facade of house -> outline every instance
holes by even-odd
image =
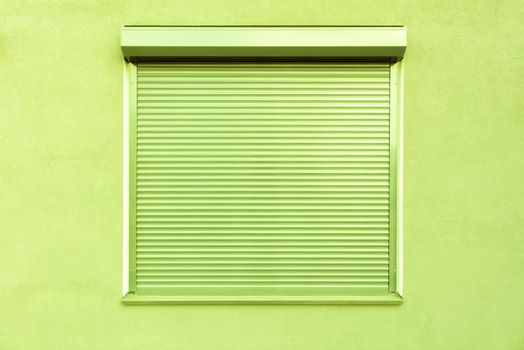
[[[177,1],[2,2],[0,17],[0,195],[0,349],[394,349],[524,349],[524,241],[523,224],[524,132],[522,86],[524,75],[524,12],[518,1],[486,1],[480,2],[428,1]],[[127,281],[125,239],[124,140],[129,77],[121,47],[121,30],[125,25],[310,26],[361,26],[401,24],[408,29],[408,48],[403,59],[404,71],[403,184],[402,303],[299,305],[295,303],[269,304],[139,304],[122,302],[122,284]]]

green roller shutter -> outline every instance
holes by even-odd
[[[132,120],[132,164],[136,177],[132,182],[131,213],[134,244],[135,289],[138,294],[203,295],[327,295],[387,293],[390,289],[390,169],[390,63],[193,63],[138,63],[136,73],[136,120]]]

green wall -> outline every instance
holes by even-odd
[[[0,350],[15,349],[255,349],[345,349],[524,349],[524,84],[524,8],[521,1],[495,0],[474,1],[290,0],[58,1],[0,0]],[[123,24],[231,25],[292,24],[307,25],[406,24],[409,41],[406,59],[405,140],[404,304],[400,306],[124,306],[120,303],[122,259],[122,63],[118,34]]]

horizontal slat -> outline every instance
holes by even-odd
[[[146,203],[146,200],[150,201],[173,201],[175,199],[181,203],[185,201],[188,202],[185,198],[190,198],[189,202],[197,204],[198,200],[206,202],[211,201],[219,202],[227,201],[231,203],[236,203],[239,199],[242,203],[245,198],[249,198],[252,201],[260,201],[264,200],[271,201],[278,200],[282,198],[294,198],[295,200],[307,198],[308,201],[317,200],[321,200],[317,203],[377,203],[382,203],[386,202],[389,195],[388,193],[380,193],[376,192],[372,193],[329,193],[328,197],[326,193],[304,192],[291,194],[279,192],[269,193],[175,193],[177,194],[156,192],[152,193],[137,193],[138,200],[142,203]],[[352,202],[347,198],[354,198],[356,199]],[[343,201],[339,200],[344,197]]]
[[[300,243],[298,246],[296,242],[285,242],[275,241],[274,243],[246,241],[241,244],[229,241],[226,242],[209,244],[204,242],[200,244],[181,242],[173,242],[161,243],[157,241],[155,242],[141,242],[137,246],[137,251],[141,253],[177,253],[200,252],[220,253],[229,252],[266,252],[269,254],[273,254],[277,252],[302,252],[307,253],[311,252],[315,253],[324,252],[324,253],[335,252],[349,253],[350,252],[387,252],[388,246],[387,242],[377,242],[373,244],[366,242],[358,245],[337,241],[332,241],[327,244],[320,244],[317,242],[309,242],[309,244]],[[257,246],[256,250],[253,246]]]
[[[355,146],[346,144],[364,145],[368,148],[368,144],[372,144],[378,147],[382,145],[387,145],[389,141],[388,137],[372,138],[354,137],[356,138],[342,137],[335,140],[332,138],[287,139],[283,138],[234,139],[230,138],[220,139],[219,138],[209,139],[204,138],[200,139],[189,139],[167,138],[162,139],[157,137],[150,138],[138,137],[137,142],[139,148],[145,145],[162,145],[162,147],[174,145],[183,149],[185,144],[189,145],[185,147],[194,149],[199,148],[204,148],[201,144],[207,144],[207,147],[215,148],[217,145],[221,147],[226,146],[221,144],[225,144],[236,145],[227,147],[230,148],[238,147],[247,148],[253,148],[258,147],[266,149],[270,149],[273,147],[277,147],[283,143],[284,149],[289,148],[295,148],[303,146],[309,148],[318,146],[318,149],[328,149],[332,148],[341,149],[345,149]],[[318,144],[327,144],[325,145],[316,145]],[[264,144],[272,144],[267,146]]]
[[[179,282],[196,283],[200,284],[211,283],[237,284],[258,283],[282,283],[286,284],[301,283],[316,283],[314,282],[343,284],[350,283],[387,283],[387,278],[373,275],[371,276],[323,276],[319,277],[313,276],[262,276],[258,275],[249,277],[243,276],[218,276],[214,277],[194,276],[171,276],[168,278],[163,278],[156,276],[145,276],[139,275],[137,278],[138,283],[154,283],[171,284]]]
[[[157,199],[139,199],[137,209],[142,210],[223,210],[239,209],[243,210],[258,209],[280,210],[278,209],[291,210],[303,209],[306,210],[369,210],[385,210],[389,208],[387,199],[362,201],[362,203],[355,204],[350,201],[315,201],[304,204],[301,200],[294,201],[290,200],[280,202],[277,200],[215,200],[211,199],[199,200],[188,199],[182,198],[173,203],[173,200]]]
[[[212,156],[229,156],[244,157],[248,156],[252,157],[257,156],[273,156],[277,157],[284,156],[322,156],[326,157],[341,156],[347,157],[362,156],[389,156],[388,149],[374,148],[370,148],[344,149],[340,150],[330,149],[321,149],[317,150],[311,149],[265,149],[237,149],[232,148],[219,150],[201,149],[189,150],[185,149],[152,147],[140,147],[137,151],[138,157],[147,156],[189,156],[193,157]]]
[[[287,181],[283,180],[277,181],[268,179],[264,179],[255,181],[245,181],[237,179],[227,180],[223,179],[205,180],[201,179],[185,180],[169,178],[171,179],[153,179],[141,178],[137,183],[138,186],[156,185],[157,186],[169,185],[175,188],[180,185],[185,187],[198,186],[224,186],[228,185],[243,186],[317,186],[321,185],[328,186],[388,186],[388,180],[380,180],[368,179],[339,181],[332,179],[327,179],[323,178],[316,180],[301,180],[297,179],[292,181]]]
[[[206,163],[202,164],[196,161],[192,162],[163,163],[161,162],[144,162],[142,161],[137,164],[138,169],[143,168],[166,169],[189,168],[199,169],[200,167],[207,168],[221,168],[216,170],[236,168],[246,169],[247,168],[270,168],[268,169],[281,168],[285,169],[289,172],[293,172],[297,170],[315,170],[315,168],[320,168],[329,169],[330,172],[335,172],[339,168],[383,168],[388,169],[389,165],[384,162],[353,162],[347,161],[343,162],[318,162],[314,163],[310,162],[294,163],[263,162],[255,163],[244,163],[240,162],[236,163],[231,162],[213,163]],[[249,169],[253,172],[259,169],[253,170]]]
[[[235,164],[241,162],[246,164],[253,163],[261,164],[266,163],[271,165],[281,162],[286,162],[290,163],[301,162],[314,164],[323,163],[334,163],[338,162],[343,163],[355,162],[370,163],[382,163],[389,168],[389,158],[382,156],[343,156],[329,157],[315,156],[303,157],[299,156],[293,157],[280,156],[270,157],[259,156],[255,157],[235,156],[216,157],[202,156],[183,156],[159,155],[155,156],[145,155],[141,155],[140,164],[155,163],[165,163],[174,162],[175,167],[176,166],[182,163],[192,163],[207,162],[211,163],[216,162],[232,163]]]
[[[365,108],[376,109],[380,110],[385,108],[389,108],[389,102],[373,100],[367,101],[321,101],[323,102],[310,101],[299,103],[288,101],[270,103],[261,101],[259,103],[247,102],[225,101],[200,102],[188,101],[183,102],[181,101],[172,102],[164,101],[143,101],[139,102],[140,106],[138,111],[151,109],[158,113],[162,111],[174,111],[178,112],[186,110],[193,111],[199,111],[203,109],[216,109],[215,113],[220,114],[232,110],[244,110],[270,111],[276,109],[280,109],[284,110],[289,109],[316,109],[342,111],[347,109],[349,110]]]
[[[161,228],[180,231],[192,228],[225,228],[229,229],[240,228],[244,230],[250,230],[260,228],[275,228],[279,229],[290,228],[298,228],[302,229],[306,228],[325,229],[329,228],[358,229],[373,229],[388,228],[387,223],[371,223],[364,221],[341,224],[334,224],[329,222],[306,222],[308,224],[283,222],[275,223],[259,223],[255,224],[251,223],[225,223],[213,221],[202,223],[186,222],[178,224],[174,223],[161,223],[141,222],[137,223],[137,230],[152,228],[157,229]]]
[[[344,245],[337,246],[338,242],[331,242],[334,246],[327,246],[327,245],[315,247],[313,244],[294,247],[290,245],[278,246],[276,242],[274,245],[262,245],[261,242],[255,242],[251,241],[243,245],[235,245],[228,247],[225,245],[220,246],[200,245],[154,245],[150,244],[146,245],[140,244],[137,248],[137,252],[143,255],[154,253],[163,254],[173,254],[180,258],[186,257],[184,254],[195,253],[204,253],[214,257],[223,257],[227,253],[266,253],[272,256],[277,253],[302,253],[307,254],[311,253],[313,257],[321,253],[327,254],[334,253],[340,253],[349,254],[370,252],[371,253],[387,253],[388,248],[388,244],[362,245],[358,246]],[[257,256],[253,254],[253,259]],[[259,248],[251,248],[254,246]]]
[[[275,113],[270,114],[270,115],[254,111],[250,113],[220,115],[200,113],[182,114],[159,113],[155,114],[140,113],[137,117],[137,121],[142,122],[153,120],[178,121],[201,122],[227,122],[231,121],[235,122],[253,122],[253,123],[266,121],[268,122],[283,122],[288,121],[293,123],[302,121],[307,122],[311,121],[318,122],[325,121],[327,126],[331,122],[345,122],[349,123],[355,121],[368,121],[370,122],[377,121],[381,122],[388,121],[388,113],[366,113],[362,114],[352,113],[327,114],[320,111],[316,113],[288,113],[279,115]]]
[[[275,248],[290,247],[298,248],[301,247],[319,247],[338,248],[343,247],[388,247],[387,240],[364,241],[332,240],[326,242],[320,239],[303,242],[297,238],[292,240],[257,240],[256,247],[258,248],[277,247]],[[173,247],[189,247],[193,248],[200,247],[229,247],[252,248],[254,240],[228,240],[222,241],[222,237],[216,237],[213,239],[208,238],[208,241],[200,240],[185,241],[173,240],[168,238],[152,240],[139,239],[137,242],[137,247],[147,248],[150,247],[154,248]]]
[[[170,235],[152,234],[137,237],[137,243],[171,242],[188,243],[204,241],[215,244],[222,243],[226,245],[241,242],[245,242],[260,241],[260,244],[277,241],[281,243],[297,244],[296,240],[305,244],[322,244],[320,243],[332,244],[331,241],[343,242],[355,244],[374,244],[378,241],[388,241],[388,237],[387,232],[372,235],[360,233],[359,234],[343,233],[337,234],[315,233],[317,234],[306,233],[301,235],[293,234],[293,232],[284,233],[280,232],[273,232],[270,234],[249,232],[249,234],[244,233],[238,234],[214,232],[215,233],[203,232],[197,232],[187,233],[179,232]]]
[[[219,169],[215,168],[211,169],[196,166],[193,170],[187,169],[183,169],[155,167],[151,167],[143,169],[137,169],[138,174],[170,174],[183,173],[204,174],[250,174],[254,175],[273,174],[294,175],[307,174],[321,174],[342,175],[347,174],[351,175],[356,174],[362,175],[385,174],[389,174],[388,169],[382,169],[374,167],[361,167],[354,169],[321,169],[302,167],[303,169],[299,169],[295,168],[291,169],[229,169],[225,167]]]
[[[218,192],[243,192],[246,194],[253,194],[259,192],[268,192],[278,194],[285,192],[297,192],[301,193],[310,192],[324,192],[322,193],[334,192],[338,193],[343,192],[353,192],[362,194],[373,192],[387,193],[389,189],[385,186],[367,187],[358,186],[352,187],[333,186],[313,187],[284,187],[280,188],[268,185],[266,188],[258,187],[224,187],[206,187],[196,186],[192,188],[187,186],[175,187],[169,187],[163,186],[159,187],[143,185],[137,188],[137,192],[144,193],[161,192],[165,194],[169,193],[188,192],[195,192],[199,193],[203,192],[207,193]]]
[[[331,130],[326,130],[311,128],[304,130],[289,128],[286,131],[281,129],[252,131],[254,129],[226,128],[217,128],[198,131],[198,129],[186,130],[182,127],[167,127],[163,128],[143,127],[139,127],[139,138],[179,138],[190,139],[207,138],[212,139],[247,138],[254,139],[249,141],[256,143],[255,139],[279,138],[283,137],[291,140],[305,138],[349,138],[353,139],[358,138],[389,138],[388,129],[383,127],[369,128],[361,128],[357,132],[356,128],[341,128],[337,133],[336,128]]]
[[[187,99],[189,98],[179,99],[166,98],[144,99],[140,94],[136,97],[141,108],[213,108],[218,107],[241,108],[257,109],[258,108],[298,108],[313,108],[317,107],[328,108],[382,107],[389,107],[389,102],[387,98],[377,98],[378,94],[370,98],[360,97],[356,97],[340,99],[335,99],[305,98],[301,99],[293,98],[267,99],[256,98],[232,99],[231,97],[225,98],[215,98]]]
[[[386,181],[390,178],[388,174],[353,174],[345,175],[335,174],[307,175],[297,174],[293,175],[285,174],[261,174],[257,175],[249,174],[203,174],[196,174],[192,175],[173,173],[169,174],[163,173],[140,173],[138,176],[138,180],[148,181],[159,180],[166,180],[181,181],[183,182],[187,180],[197,181],[228,182],[258,180],[274,181],[279,180],[294,180],[294,182],[314,181],[318,180],[329,181],[335,181],[344,180],[352,182],[357,181]]]
[[[235,80],[241,82],[253,80],[265,80],[284,79],[288,81],[296,79],[307,81],[307,79],[313,79],[320,82],[325,82],[331,79],[344,82],[350,82],[352,78],[362,78],[364,82],[370,81],[369,79],[389,80],[389,67],[375,67],[363,68],[339,67],[331,66],[330,69],[298,67],[292,70],[267,66],[262,70],[252,69],[245,67],[238,69],[221,68],[215,69],[210,67],[206,67],[205,72],[196,68],[192,69],[184,66],[177,70],[169,69],[147,69],[142,67],[138,70],[137,75],[138,80],[145,84],[151,81],[177,80],[180,79],[192,81],[211,82],[218,80]]]
[[[341,145],[333,144],[329,145],[311,144],[296,144],[294,145],[278,143],[274,144],[248,144],[241,147],[237,144],[232,144],[228,145],[223,143],[210,145],[206,144],[202,145],[196,144],[145,144],[137,144],[137,151],[169,151],[182,152],[186,151],[209,152],[224,150],[230,152],[255,151],[274,152],[281,152],[296,151],[301,152],[310,151],[314,152],[347,151],[358,151],[389,150],[388,143],[380,144],[358,143]]]
[[[299,272],[298,271],[280,270],[274,271],[265,269],[265,271],[258,270],[255,276],[266,277],[276,277],[281,276],[285,278],[288,277],[322,277],[326,276],[331,277],[366,277],[370,276],[386,277],[388,274],[387,270],[382,271],[378,270],[343,271],[337,270],[303,270]],[[140,270],[137,274],[138,277],[143,279],[150,278],[189,277],[194,277],[199,276],[207,278],[212,277],[253,277],[253,273],[244,271],[227,271],[222,270],[198,271],[170,271],[168,272],[162,271]]]
[[[257,256],[250,259],[240,258],[226,258],[208,259],[200,260],[200,258],[190,259],[178,258],[167,259],[163,257],[151,258],[147,258],[139,261],[138,267],[144,268],[149,267],[156,268],[160,267],[169,268],[177,267],[183,269],[187,267],[193,267],[197,266],[206,267],[210,265],[219,268],[228,268],[232,267],[236,268],[242,266],[258,266],[265,269],[273,269],[286,266],[309,267],[312,265],[319,267],[323,266],[332,268],[332,266],[343,267],[351,266],[358,267],[371,265],[379,267],[387,266],[388,260],[386,257],[374,258],[347,257],[342,259],[337,257],[327,258],[317,256],[315,259],[307,258],[265,259],[261,259]]]
[[[267,189],[263,191],[245,191],[238,189],[234,192],[227,189],[222,189],[211,191],[202,190],[198,191],[186,190],[187,191],[166,190],[161,188],[145,189],[139,188],[137,191],[137,199],[140,204],[147,203],[143,200],[149,200],[149,203],[159,200],[169,201],[170,200],[183,200],[187,198],[193,198],[206,200],[219,200],[217,199],[232,201],[248,198],[252,200],[261,199],[288,198],[286,197],[300,198],[310,200],[321,197],[323,199],[329,196],[335,199],[342,198],[346,198],[349,196],[357,196],[362,199],[359,203],[364,203],[366,199],[370,201],[376,198],[388,198],[390,193],[386,190],[377,189],[374,193],[370,191],[364,192],[345,190],[339,191],[335,189],[328,191],[320,189],[316,192],[311,191],[307,192],[303,191],[283,191]],[[191,200],[190,203],[196,203]]]
[[[200,73],[217,70],[224,71],[237,70],[243,70],[253,68],[260,72],[261,67],[260,63],[250,62],[240,62],[233,64],[228,64],[211,62],[174,64],[169,62],[140,62],[140,69],[145,72],[148,71],[162,70],[166,69],[171,72],[174,68],[188,70],[194,69]],[[340,70],[356,70],[369,68],[378,69],[389,69],[389,63],[381,62],[326,62],[305,62],[301,63],[292,63],[293,71],[307,70],[306,71],[341,69]],[[286,71],[290,70],[290,63],[282,62],[268,62],[262,64],[264,70],[277,70],[282,69]]]
[[[205,74],[181,74],[177,72],[160,74],[144,74],[140,71],[137,75],[137,79],[139,84],[171,82],[181,83],[190,82],[201,82],[205,84],[215,83],[230,82],[250,83],[251,82],[261,83],[272,82],[282,83],[293,82],[310,83],[312,82],[321,84],[324,83],[335,82],[350,83],[389,82],[388,71],[375,71],[371,73],[365,72],[353,72],[347,71],[346,73],[334,74],[299,74],[295,73],[279,74],[245,74],[236,75],[229,72],[225,74],[215,74],[211,73]]]
[[[265,228],[271,227],[284,229],[287,228],[311,228],[318,229],[327,228],[366,229],[387,228],[388,219],[379,217],[353,217],[349,218],[327,217],[318,216],[313,219],[306,220],[307,217],[281,217],[268,215],[268,218],[264,218],[259,217],[253,218],[246,218],[241,216],[235,217],[200,217],[197,223],[195,218],[187,218],[184,220],[173,217],[169,219],[144,217],[137,218],[137,228],[213,228],[240,228],[244,229]]]
[[[141,68],[138,72],[137,77],[202,77],[207,78],[214,77],[225,78],[238,77],[243,79],[247,77],[283,77],[318,76],[322,78],[329,76],[337,78],[349,76],[376,76],[389,77],[389,67],[365,67],[361,66],[347,67],[349,66],[339,67],[332,65],[330,67],[314,66],[307,67],[299,66],[292,70],[285,67],[278,68],[270,63],[261,70],[254,67],[251,70],[248,66],[230,67],[215,67],[204,65],[192,68],[184,65],[182,69],[174,70],[169,67],[162,69],[157,67],[153,68],[144,67],[141,63]]]
[[[341,228],[332,228],[326,227],[319,229],[314,227],[292,228],[280,228],[272,230],[260,229],[255,228],[247,230],[241,227],[237,228],[231,227],[222,228],[216,227],[212,229],[204,228],[188,228],[174,232],[168,228],[164,229],[160,228],[139,228],[139,232],[147,237],[160,235],[164,237],[177,237],[186,238],[203,236],[228,237],[243,237],[247,235],[250,237],[268,237],[269,240],[272,237],[290,236],[307,239],[319,239],[319,237],[327,239],[340,239],[346,237],[351,240],[354,237],[381,237],[388,234],[387,228],[370,228],[372,227],[356,228],[347,227]],[[142,238],[139,235],[137,239]]]
[[[284,184],[287,182],[295,184],[316,184],[320,183],[339,184],[363,184],[383,184],[389,180],[387,175],[383,175],[379,174],[375,175],[349,176],[338,175],[310,176],[304,176],[290,177],[267,175],[269,176],[253,176],[240,174],[238,175],[221,175],[213,176],[212,174],[206,175],[200,175],[188,176],[184,174],[151,174],[147,173],[137,175],[138,183],[157,183],[164,182],[172,184],[185,184],[189,185],[196,184],[240,184],[244,185],[250,183],[254,185],[261,184],[269,184],[274,182],[276,184]]]
[[[323,216],[332,217],[336,220],[336,217],[345,217],[349,218],[354,217],[366,218],[366,219],[374,217],[387,217],[389,214],[388,210],[380,211],[361,211],[357,212],[351,211],[336,211],[332,210],[318,211],[314,210],[306,211],[280,211],[273,209],[268,210],[261,210],[257,211],[253,210],[248,212],[244,211],[236,211],[233,215],[236,217],[260,217],[258,216],[268,217],[272,220],[277,217],[294,217],[299,218],[304,217],[308,218],[312,216],[325,217]],[[213,210],[209,211],[191,211],[185,210],[181,211],[175,210],[158,210],[153,211],[149,210],[140,209],[136,212],[147,221],[151,216],[154,219],[160,219],[163,217],[169,217],[175,219],[179,217],[190,217],[194,219],[201,219],[207,217],[221,217],[230,218],[232,217],[231,210],[227,211],[219,211]],[[199,218],[194,218],[196,216]]]
[[[355,137],[359,137],[360,133],[380,133],[389,132],[389,127],[386,125],[362,126],[320,126],[316,125],[306,126],[292,126],[286,127],[278,125],[274,126],[266,125],[244,126],[229,125],[227,126],[207,126],[200,125],[196,126],[178,125],[171,125],[164,122],[159,125],[148,125],[138,124],[138,129],[140,134],[149,133],[187,133],[188,137],[194,134],[219,133],[225,137],[231,134],[234,138],[236,133],[244,133],[257,135],[271,132],[272,133],[303,133],[312,132],[320,134],[328,133],[334,137],[345,132],[350,132]]]
[[[232,283],[228,284],[215,282],[213,283],[186,283],[182,284],[178,283],[167,284],[151,283],[152,284],[137,283],[137,290],[146,295],[150,294],[161,295],[170,292],[178,293],[187,295],[188,294],[192,295],[194,290],[203,291],[210,288],[210,292],[216,292],[217,289],[225,292],[229,289],[236,291],[240,289],[246,288],[245,293],[250,293],[259,288],[263,290],[270,289],[266,293],[274,294],[279,287],[282,291],[282,294],[297,288],[311,290],[318,289],[321,291],[338,289],[344,292],[353,289],[357,291],[365,290],[368,294],[370,290],[376,289],[378,291],[387,291],[387,283],[381,282],[374,285],[367,283],[346,283],[342,284],[332,283],[319,283],[315,284],[299,282],[294,284],[290,283],[276,283],[268,284],[267,282],[255,283]],[[180,289],[180,292],[175,290]],[[149,288],[152,292],[148,291]]]
[[[205,252],[189,252],[173,252],[169,253],[165,252],[137,252],[136,256],[139,259],[171,259],[175,260],[182,259],[190,260],[213,259],[239,259],[254,260],[259,259],[264,260],[285,259],[325,259],[329,260],[336,259],[340,259],[344,260],[350,258],[367,260],[372,259],[387,259],[389,254],[382,252],[329,252],[323,251],[315,252],[311,251],[303,252],[305,251],[290,252],[292,251],[282,252],[253,251],[237,252],[215,252],[211,251]]]
[[[241,270],[231,269],[230,267],[236,267],[239,262],[234,262],[230,264],[216,263],[212,261],[209,263],[201,264],[190,262],[185,262],[175,262],[178,269],[172,270],[170,266],[161,265],[163,269],[159,269],[159,265],[145,264],[139,266],[138,270],[141,276],[146,278],[149,274],[170,273],[179,274],[186,271],[188,276],[194,273],[202,272],[221,273],[224,275],[227,273],[250,273],[251,277],[256,277],[261,273],[270,271],[274,272],[274,276],[279,276],[279,273],[300,273],[306,271],[311,274],[327,273],[331,272],[333,274],[339,273],[354,274],[360,272],[360,275],[354,275],[353,278],[365,279],[366,278],[376,278],[389,271],[387,268],[383,268],[384,264],[367,265],[377,267],[377,269],[359,270],[346,269],[345,265],[343,269],[333,269],[329,268],[325,269],[310,270],[308,266],[304,265],[305,269],[296,269],[288,270],[278,269],[281,265],[276,266],[272,264],[259,264],[248,262],[250,269]],[[319,260],[320,263],[315,267],[332,266],[327,264],[322,264],[323,260]],[[214,264],[215,269],[208,269],[209,264]],[[170,280],[168,276],[161,278],[166,281]],[[355,267],[363,266],[356,264]],[[194,277],[198,277],[197,273]]]
[[[381,130],[389,130],[389,123],[385,120],[380,119],[343,121],[338,120],[324,121],[312,120],[314,121],[279,120],[269,121],[226,120],[215,120],[211,119],[197,120],[164,117],[165,118],[154,118],[142,119],[137,122],[139,130],[146,130],[151,127],[169,127],[174,130],[182,130],[189,127],[193,128],[198,127],[198,130],[203,127],[207,127],[208,130],[216,130],[217,127],[222,127],[227,126],[227,130],[236,130],[239,128],[245,128],[251,130],[260,130],[259,128],[264,127],[271,131],[277,127],[280,132],[284,127],[286,131],[297,131],[299,126],[304,130],[310,130],[321,126],[330,128],[337,127],[333,130],[339,131],[341,127],[346,127],[359,128],[366,128],[360,130],[378,130],[375,128],[381,128]]]
[[[349,211],[354,212],[365,212],[388,211],[389,207],[386,205],[376,205],[342,206],[306,204],[292,206],[275,204],[269,205],[247,205],[245,204],[241,206],[228,204],[224,205],[206,206],[195,204],[174,205],[170,203],[166,205],[162,205],[162,203],[153,203],[149,205],[141,203],[137,206],[137,210],[144,211],[203,211],[224,212],[229,213],[233,210],[245,211],[250,210],[256,211],[260,210],[265,211],[265,210],[278,212],[285,211],[307,211],[311,210],[316,211],[332,211],[336,212],[338,211],[345,212]]]

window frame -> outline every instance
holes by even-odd
[[[371,59],[390,63],[390,181],[389,280],[389,294],[305,296],[223,295],[206,296],[176,295],[162,295],[156,296],[135,294],[136,276],[136,192],[133,185],[136,180],[136,138],[132,137],[136,132],[137,110],[137,64],[139,57],[147,60],[172,59],[177,46],[170,42],[171,50],[166,50],[165,43],[151,41],[155,45],[160,45],[166,54],[165,58],[157,56],[159,51],[150,47],[142,47],[141,51],[133,46],[133,53],[140,56],[126,56],[126,44],[124,32],[129,27],[125,27],[122,36],[122,46],[125,59],[123,63],[124,81],[123,90],[124,94],[123,173],[124,196],[123,211],[123,281],[122,289],[123,295],[122,302],[129,305],[152,304],[384,304],[397,305],[402,303],[403,276],[402,245],[402,225],[403,143],[403,80],[404,72],[403,55],[405,48],[405,38],[397,43],[399,47],[379,46],[377,37],[373,37],[370,44],[375,50],[364,52],[374,52],[376,56],[362,56],[362,46],[354,47],[344,41],[341,45],[347,49],[337,58],[356,59]],[[316,43],[312,42],[308,53],[303,46],[297,47],[296,55],[304,52],[302,58],[320,60],[326,58],[315,56]],[[349,27],[343,27],[353,29],[357,28],[361,31],[353,33],[360,37],[355,42],[359,45],[368,36],[369,30],[386,27]],[[223,55],[218,61],[227,61],[233,58],[223,47],[195,52],[218,52]],[[322,52],[329,58],[340,51],[318,46],[318,52]],[[202,56],[194,56],[194,51],[188,50],[189,57],[202,60]],[[269,48],[261,46],[260,50],[279,50],[274,47]],[[147,43],[151,38],[143,38],[144,34],[139,30],[141,38]],[[283,55],[269,58],[276,59],[287,57]],[[382,38],[381,45],[385,45],[386,39]],[[246,44],[245,38],[237,42]],[[204,45],[192,47],[200,50]],[[164,29],[181,27],[159,27]],[[395,32],[399,28],[404,27],[394,27]],[[301,56],[293,56],[295,60]],[[237,46],[234,52],[238,52]]]

